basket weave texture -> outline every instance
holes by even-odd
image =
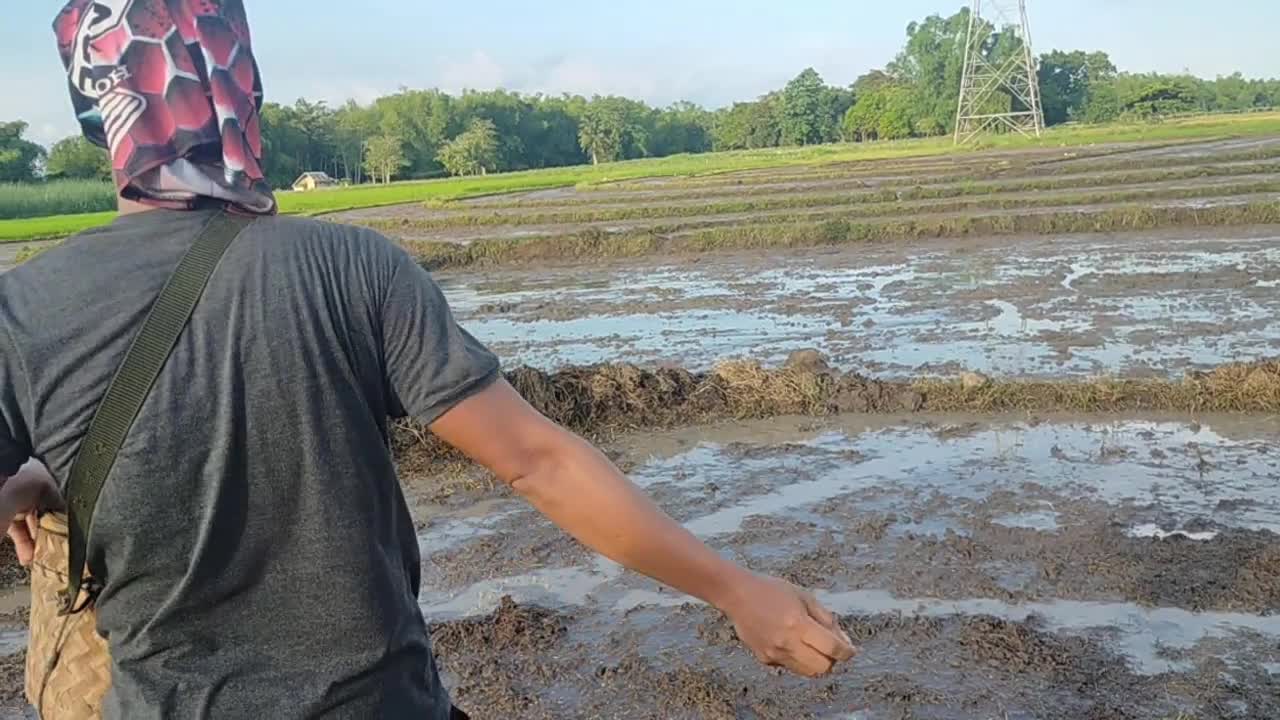
[[[26,697],[39,712],[42,720],[94,720],[101,717],[102,702],[111,682],[109,651],[106,642],[96,631],[96,613],[91,606],[81,612],[67,616],[60,615],[60,592],[66,588],[69,548],[66,516],[54,513],[42,515],[31,571],[31,610],[26,668]],[[77,608],[88,599],[86,591],[82,591]]]

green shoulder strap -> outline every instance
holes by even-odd
[[[163,288],[110,384],[103,400],[97,409],[71,469],[67,486],[69,556],[68,585],[61,599],[63,615],[78,612],[85,607],[75,607],[83,585],[89,534],[97,501],[119,451],[152,387],[186,326],[212,275],[229,246],[252,220],[224,213],[216,214],[205,227]],[[88,588],[91,601],[99,589],[94,581]]]

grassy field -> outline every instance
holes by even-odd
[[[398,183],[384,186],[364,186],[312,193],[280,193],[281,212],[304,215],[318,215],[346,210],[409,203],[444,203],[454,200],[523,191],[561,187],[589,187],[644,178],[698,177],[738,171],[952,154],[980,149],[1074,147],[1126,141],[1168,141],[1280,134],[1280,112],[1242,115],[1205,116],[1166,122],[1054,128],[1037,140],[1016,136],[992,136],[979,145],[956,148],[948,137],[892,142],[844,144],[689,155],[611,163],[597,167],[584,166],[492,175],[485,177]],[[0,242],[18,242],[61,237],[110,221],[110,213],[70,214],[0,220]]]
[[[49,216],[108,211],[114,209],[116,202],[115,189],[110,183],[88,180],[56,180],[43,183],[29,184],[0,183],[0,219],[36,218]]]

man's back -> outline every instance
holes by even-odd
[[[410,413],[428,421],[497,377],[497,361],[454,325],[436,287],[403,253],[373,233],[309,220],[261,218],[232,245],[141,412],[101,496],[94,518],[90,554],[105,569],[107,584],[99,602],[99,628],[108,635],[116,671],[109,717],[447,717],[448,701],[440,688],[417,602],[420,551],[386,443],[386,418]],[[107,229],[87,232],[0,279],[0,456],[32,452],[64,482],[96,406],[156,295],[211,213],[156,211],[123,217]],[[18,447],[6,447],[4,424]]]

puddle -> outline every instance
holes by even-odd
[[[26,628],[19,629],[8,629],[0,630],[0,656],[12,656],[26,649],[29,635]]]
[[[942,601],[926,598],[901,599],[880,591],[855,591],[843,593],[817,593],[833,611],[846,614],[897,613],[937,617],[952,615],[988,615],[1014,621],[1040,618],[1054,632],[1082,633],[1103,628],[1113,635],[1112,646],[1127,656],[1137,672],[1151,675],[1188,669],[1186,665],[1161,657],[1169,649],[1186,649],[1207,638],[1228,638],[1240,631],[1254,631],[1280,641],[1280,618],[1238,613],[1196,613],[1174,608],[1145,608],[1129,603],[1061,601],[1013,605],[993,600]]]
[[[1046,532],[1053,532],[1059,529],[1059,514],[1051,510],[1043,510],[1041,511],[1005,514],[992,519],[992,523],[1012,528],[1022,528]]]
[[[489,504],[486,514],[469,517],[465,516],[453,516],[433,522],[427,529],[419,534],[419,542],[424,554],[450,548],[468,540],[496,533],[494,526],[522,510],[520,506],[511,500],[500,503]]]
[[[738,531],[747,517],[785,512],[859,490],[900,486],[918,492],[937,492],[953,498],[981,500],[997,490],[1019,491],[1026,482],[1115,505],[1156,505],[1175,518],[1208,517],[1232,527],[1280,532],[1280,485],[1273,482],[1280,460],[1265,451],[1267,440],[1243,443],[1228,439],[1203,426],[1155,422],[1118,422],[1104,425],[1046,423],[1034,427],[1018,424],[993,427],[940,443],[927,427],[895,428],[858,433],[828,432],[810,438],[805,443],[832,450],[831,457],[805,458],[802,480],[786,483],[727,507],[691,520],[686,527],[705,538]],[[700,480],[725,485],[770,459],[714,458],[709,447],[695,449],[697,460],[690,463]],[[1214,467],[1197,469],[1196,458],[1173,456],[1167,466],[1148,465],[1151,450],[1184,448],[1191,441],[1222,456]],[[1047,530],[1057,529],[1056,514],[1049,511],[1005,518]],[[1244,496],[1256,501],[1248,507],[1223,511],[1218,509],[1219,500]],[[778,478],[797,477],[796,472],[779,469]],[[1117,447],[1126,451],[1122,459],[1110,460]],[[643,468],[638,476],[651,479],[652,468]]]
[[[1215,531],[1190,532],[1181,530],[1168,531],[1161,529],[1157,524],[1143,524],[1130,529],[1127,533],[1128,537],[1139,538],[1151,538],[1161,540],[1176,537],[1194,541],[1210,541],[1217,537],[1219,533]]]
[[[419,601],[425,616],[434,621],[438,621],[489,613],[497,607],[504,596],[516,596],[522,602],[556,606],[575,606],[585,604],[593,592],[622,575],[623,568],[603,558],[596,558],[594,568],[559,568],[534,571],[524,575],[491,579],[470,586],[460,593],[453,595],[425,592]]]
[[[965,537],[947,512],[911,513],[910,497],[976,506],[998,493],[1016,498],[1032,483],[1041,493],[1099,504],[1133,516],[1158,510],[1166,527],[1184,527],[1193,521],[1213,523],[1216,527],[1280,532],[1280,454],[1270,452],[1280,429],[1271,424],[1222,418],[1222,433],[1212,425],[1156,420],[1045,423],[997,422],[965,435],[940,441],[928,425],[867,425],[773,437],[758,448],[740,440],[751,438],[751,429],[735,425],[689,449],[661,451],[632,474],[638,484],[651,490],[662,487],[715,507],[686,516],[684,526],[706,541],[738,534],[750,518],[803,518],[822,502],[846,496],[859,513],[898,513],[892,536]],[[501,595],[513,592],[556,604],[575,605],[620,576],[618,567],[601,559],[591,568],[560,568],[487,581],[466,589],[462,594],[423,598],[431,613],[451,615],[493,606]],[[1030,509],[996,514],[989,521],[995,525],[1053,533],[1061,530],[1061,508],[1045,500]],[[1128,536],[1159,538],[1181,535],[1206,542],[1217,535],[1165,530],[1158,524],[1131,526]],[[448,521],[424,533],[424,541],[434,552],[457,535]],[[1150,463],[1151,450],[1160,450],[1167,459],[1159,464]],[[876,500],[861,501],[858,492],[874,492]]]

